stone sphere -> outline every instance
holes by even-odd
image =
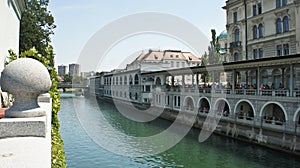
[[[34,93],[43,93],[48,92],[51,86],[51,81],[50,76],[47,69],[46,68],[42,63],[34,59],[28,58],[21,58],[11,62],[11,63],[6,66],[1,75],[1,86],[2,90],[10,93],[13,94],[21,92]]]

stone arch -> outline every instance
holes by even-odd
[[[198,109],[198,113],[207,113],[209,112],[211,108],[211,104],[208,98],[206,97],[202,97],[200,98],[199,99],[197,105]]]
[[[300,123],[300,117],[299,119],[300,115],[300,106],[296,111],[293,117],[293,121],[295,122],[299,122],[297,123],[300,124],[299,121]]]
[[[229,102],[224,98],[218,98],[215,103],[214,106],[214,108],[217,112],[218,114],[219,112],[223,115],[222,116],[228,117],[229,114],[231,114],[231,109],[229,105]]]
[[[281,123],[288,121],[288,118],[287,113],[285,109],[281,104],[277,102],[272,102],[272,101],[264,104],[260,111],[260,116],[264,118],[266,122],[267,123],[275,121],[276,125],[277,123],[281,125],[283,124]],[[265,111],[266,110],[268,111]]]
[[[195,102],[193,98],[194,97],[188,96],[186,96],[183,102],[184,102],[184,109],[188,110],[189,111],[193,111],[195,107]]]
[[[239,119],[246,117],[246,119],[252,119],[256,116],[256,112],[254,107],[252,103],[248,100],[246,99],[242,99],[240,100],[236,103],[236,104],[234,108],[234,113],[237,114],[238,114],[238,118],[241,118]]]

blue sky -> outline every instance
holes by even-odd
[[[129,15],[146,12],[156,12],[174,15],[189,22],[203,32],[207,39],[211,39],[211,28],[216,29],[218,34],[225,30],[226,18],[226,12],[222,8],[225,4],[225,0],[212,0],[208,1],[196,0],[113,0],[106,1],[102,0],[50,0],[49,9],[55,18],[56,25],[55,34],[52,38],[52,43],[54,47],[56,55],[56,64],[58,65],[78,62],[78,58],[81,52],[88,41],[94,34],[108,24]],[[167,37],[160,34],[141,34],[133,37],[129,37],[114,45],[111,50],[107,53],[105,58],[101,60],[96,70],[111,70],[120,67],[121,64],[129,63],[132,59],[125,59],[131,54],[135,55],[137,51],[144,50],[148,48],[163,49],[180,49],[186,51],[190,49],[174,38]],[[184,25],[181,25],[176,28],[184,30]],[[95,69],[82,69],[84,71]]]

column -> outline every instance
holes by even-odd
[[[194,88],[195,85],[194,83],[195,81],[194,77],[195,79],[195,74],[192,74],[192,85]]]
[[[175,80],[175,78],[172,74],[171,79],[171,86],[174,86]]]
[[[290,81],[289,86],[290,96],[295,96],[293,95],[294,85],[294,66],[292,65],[290,65]]]
[[[231,83],[232,87],[232,94],[236,94],[234,93],[235,91],[234,92],[236,84],[236,79],[235,81],[236,77],[235,71],[233,68],[232,73],[232,83],[231,81],[232,85]]]
[[[182,75],[182,85],[184,88],[185,84],[185,75]]]
[[[259,90],[260,92],[260,69],[261,68],[257,67],[256,72],[256,82],[257,80],[256,85],[256,89],[257,95],[260,95]]]
[[[199,73],[196,73],[196,87],[199,88]]]

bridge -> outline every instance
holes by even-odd
[[[73,84],[63,83],[59,83],[58,86],[59,89],[74,88],[84,89],[88,89],[88,86],[83,84]]]

